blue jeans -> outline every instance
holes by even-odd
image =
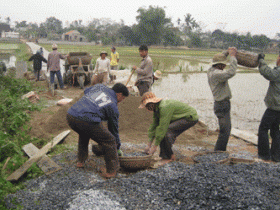
[[[228,142],[231,130],[231,126],[230,109],[231,107],[230,102],[229,100],[226,100],[222,101],[215,101],[214,104],[214,112],[218,119],[219,125],[219,134],[214,150],[217,151],[226,151],[226,149]]]
[[[54,84],[54,77],[56,73],[56,75],[61,89],[62,88],[64,87],[62,76],[60,70],[58,71],[50,71],[50,83],[53,84]]]
[[[280,111],[270,110],[272,109],[267,109],[264,114],[261,121],[259,128],[258,135],[258,153],[259,157],[266,160],[270,160],[270,157],[273,161],[280,162],[280,133],[279,129],[280,119]],[[270,135],[272,139],[272,141],[271,150],[269,144],[268,130],[270,130]]]

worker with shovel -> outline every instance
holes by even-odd
[[[139,53],[142,58],[143,58],[141,62],[140,67],[134,66],[132,67],[133,71],[136,71],[137,75],[137,77],[135,85],[138,89],[141,97],[145,92],[148,92],[152,84],[153,80],[153,64],[152,60],[148,54],[148,47],[145,45],[141,45],[139,48]]]
[[[176,100],[157,98],[154,93],[150,92],[146,92],[142,98],[141,104],[139,108],[145,108],[149,111],[153,111],[153,121],[149,128],[148,133],[149,141],[145,149],[145,154],[154,154],[158,146],[160,146],[160,157],[162,158],[159,163],[159,165],[163,165],[170,162],[175,160],[175,156],[172,150],[172,146],[175,142],[176,138],[182,133],[193,126],[198,122],[198,115],[196,110],[192,107],[185,103]],[[154,139],[155,141],[153,145]]]
[[[79,134],[78,151],[78,158],[77,167],[83,167],[88,156],[88,148],[89,140],[91,139],[98,143],[102,148],[106,165],[106,171],[102,171],[102,176],[106,178],[111,178],[116,176],[119,165],[117,150],[121,145],[119,137],[118,126],[119,113],[117,104],[123,100],[129,95],[127,87],[120,83],[116,83],[111,89],[103,84],[97,84],[85,89],[83,97],[68,110],[67,120],[70,127]],[[108,121],[108,129],[102,125],[101,121]]]

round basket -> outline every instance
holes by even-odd
[[[125,157],[123,156],[119,157],[120,166],[127,169],[144,169],[150,167],[152,160],[152,155],[145,155],[147,156],[143,156]]]
[[[192,159],[195,163],[215,163],[220,164],[228,162],[230,158],[229,157],[229,153],[225,151],[210,151],[208,152],[204,152],[196,154],[191,157]],[[214,158],[214,160],[211,160],[207,161],[207,155],[208,156],[213,156]],[[217,159],[217,156],[221,156],[223,157],[218,157]],[[204,158],[205,156],[206,158]]]

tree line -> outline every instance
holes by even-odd
[[[124,21],[118,23],[108,18],[94,19],[90,21],[88,25],[83,25],[82,20],[76,20],[72,22],[65,27],[63,27],[62,21],[54,17],[47,18],[46,21],[38,25],[37,23],[27,23],[27,21],[16,22],[15,31],[23,28],[27,30],[20,30],[22,35],[26,37],[30,37],[54,39],[71,30],[77,30],[89,40],[98,42],[100,39],[104,45],[137,45],[142,44],[153,45],[176,46],[186,46],[194,48],[218,48],[225,49],[232,45],[240,49],[250,50],[259,49],[266,49],[271,41],[266,35],[256,35],[252,36],[249,32],[245,35],[234,33],[225,32],[219,29],[212,32],[203,32],[201,24],[197,22],[191,14],[187,13],[182,20],[178,18],[176,27],[171,21],[171,18],[167,18],[164,8],[158,7],[150,6],[147,8],[140,7],[137,12],[138,14],[136,18],[137,23],[131,26],[124,25]],[[278,35],[280,39],[280,33]]]

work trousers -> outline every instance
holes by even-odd
[[[92,78],[91,83],[92,86],[96,84],[101,84],[108,85],[108,72],[104,72],[102,73],[94,74]]]
[[[162,140],[160,144],[160,157],[164,159],[171,159],[171,157],[173,153],[172,149],[172,145],[174,144],[177,137],[182,133],[193,126],[198,122],[198,120],[194,121],[190,121],[184,118],[171,122],[168,128],[167,132],[165,136]]]
[[[117,171],[119,167],[119,163],[115,138],[109,131],[108,129],[104,127],[101,123],[89,123],[78,119],[67,113],[67,118],[68,124],[73,130],[79,134],[78,151],[78,161],[83,162],[87,159],[88,155],[88,148],[89,140],[91,139],[98,143],[102,148],[106,165],[107,173],[112,173]]]
[[[54,84],[54,79],[55,75],[56,75],[61,89],[65,88],[64,87],[62,76],[60,70],[56,71],[50,71],[50,83],[53,84]]]
[[[34,73],[36,81],[39,81],[40,75],[40,73],[41,69],[34,69]]]
[[[267,109],[264,114],[261,121],[258,132],[258,153],[259,157],[266,160],[270,160],[270,157],[273,161],[280,162],[280,133],[279,129],[280,119],[280,111],[270,110],[272,109]],[[271,150],[270,148],[269,141],[268,130],[270,130],[270,135],[272,139]]]
[[[151,82],[147,81],[139,81],[135,83],[137,84],[136,85],[139,91],[140,96],[141,96],[145,93],[148,92],[151,86]]]
[[[219,134],[214,150],[217,151],[226,151],[226,149],[230,134],[231,130],[231,124],[230,109],[231,107],[230,100],[225,100],[223,101],[215,101],[214,104],[214,112],[218,119],[219,127]]]

